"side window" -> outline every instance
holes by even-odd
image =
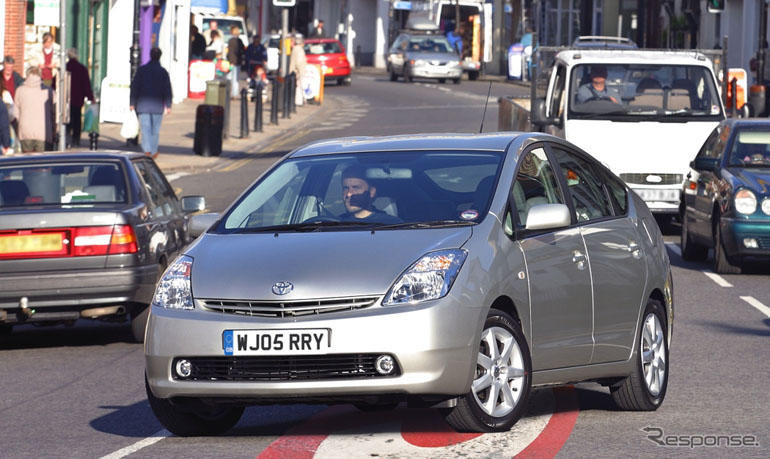
[[[153,186],[159,190],[165,215],[170,215],[181,212],[181,208],[175,193],[168,183],[163,174],[155,164],[148,162],[147,167],[150,173],[151,179],[153,182]]]
[[[152,175],[149,162],[143,161],[138,161],[133,164],[141,179],[144,189],[145,195],[149,199],[148,206],[150,214],[153,218],[161,218],[170,214],[166,212],[167,204],[164,197],[162,188],[158,186]]]
[[[594,171],[588,161],[570,152],[554,146],[553,150],[566,182],[569,194],[573,202],[578,222],[584,222],[612,215],[610,204],[603,189],[601,179]]]
[[[543,148],[539,147],[534,149],[522,156],[514,185],[511,193],[516,211],[515,220],[516,227],[522,229],[526,227],[526,221],[528,210],[539,204],[558,203],[565,203],[559,190],[556,176]]]
[[[601,171],[601,174],[610,196],[610,199],[615,209],[615,214],[619,216],[622,215],[627,215],[628,207],[628,197],[626,188],[622,181],[621,181],[606,171]]]

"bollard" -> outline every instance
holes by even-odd
[[[99,134],[95,132],[89,132],[88,137],[89,135],[89,146],[90,150],[97,150],[98,148],[98,140]]]
[[[730,93],[732,98],[731,105],[731,117],[736,119],[737,115],[737,79],[733,78],[730,82]]]
[[[289,118],[289,97],[290,82],[289,84],[290,77],[284,77],[283,88],[283,98],[281,106],[282,106],[282,118],[286,119]]]
[[[248,92],[246,88],[242,88],[241,91],[241,113],[240,134],[240,138],[248,138],[249,134],[248,117]]]
[[[271,102],[271,112],[270,119],[271,124],[278,125],[278,102],[280,91],[280,83],[277,78],[272,81]]]
[[[261,82],[257,84],[255,102],[254,128],[254,132],[263,132],[263,103],[262,96],[263,86]]]
[[[292,73],[291,83],[291,99],[290,97],[291,102],[290,107],[291,113],[295,113],[297,112],[296,105],[296,99],[297,81],[297,77],[296,73]]]

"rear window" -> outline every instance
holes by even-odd
[[[341,53],[341,48],[337,42],[324,42],[320,43],[309,43],[305,44],[304,49],[306,54],[315,55],[326,54]]]
[[[76,163],[33,163],[0,167],[0,208],[7,208],[11,207],[59,204],[75,205],[101,203],[117,203],[126,202],[127,197],[125,176],[122,166],[118,163],[105,163],[80,162]]]

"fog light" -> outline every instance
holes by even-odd
[[[378,373],[382,375],[386,375],[390,374],[394,371],[395,365],[394,361],[392,357],[388,355],[382,355],[377,358],[375,363],[375,367]]]
[[[175,367],[177,375],[183,378],[186,378],[190,376],[192,371],[192,367],[191,363],[187,360],[182,359],[177,362]]]
[[[743,241],[745,247],[750,249],[754,249],[758,248],[758,244],[756,239],[752,238],[744,238]]]

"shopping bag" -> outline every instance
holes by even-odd
[[[137,116],[134,110],[130,110],[127,114],[122,126],[120,132],[121,137],[128,139],[137,137],[139,133],[139,124]]]
[[[83,130],[85,132],[98,132],[98,104],[93,103],[88,105],[85,111],[84,117]]]

